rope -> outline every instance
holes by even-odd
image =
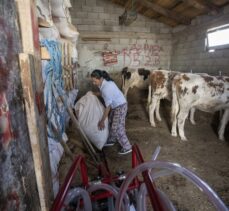
[[[44,69],[45,82],[44,91],[44,98],[48,124],[48,136],[58,141],[62,140],[62,136],[65,130],[65,109],[59,99],[58,95],[53,88],[53,86],[58,87],[58,89],[62,94],[64,91],[64,84],[62,78],[61,54],[61,48],[60,43],[59,43],[55,41],[45,39],[41,41],[41,45],[47,48],[48,51],[50,55],[50,59],[46,65]],[[53,129],[53,125],[56,129],[56,133]]]

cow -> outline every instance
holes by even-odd
[[[150,71],[143,68],[135,69],[129,69],[128,67],[124,67],[122,71],[122,91],[125,97],[127,98],[127,94],[129,89],[135,87],[142,89],[147,89],[148,85],[148,78],[150,74]]]
[[[156,126],[154,116],[155,113],[157,121],[161,121],[160,113],[159,112],[160,104],[160,100],[162,99],[166,99],[170,101],[172,100],[172,94],[171,90],[173,78],[181,73],[178,72],[165,70],[155,70],[153,71],[152,71],[149,77],[149,87],[148,98],[149,114],[149,118],[151,125],[151,126],[155,127]],[[195,124],[194,117],[194,113],[195,109],[191,109],[190,116],[190,120],[192,124]]]
[[[213,76],[197,74],[186,73],[175,76],[172,83],[172,123],[171,136],[177,136],[177,126],[181,140],[186,141],[187,139],[184,132],[184,128],[185,120],[187,116],[190,109],[195,108],[207,112],[213,112],[218,111],[223,109],[224,111],[223,117],[221,119],[218,134],[220,140],[224,140],[224,132],[226,125],[229,120],[229,77],[225,76]]]

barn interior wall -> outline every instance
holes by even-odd
[[[124,9],[106,0],[79,0],[77,1],[71,1],[72,5],[71,12],[72,22],[77,28],[80,34],[77,48],[79,56],[79,63],[80,67],[78,71],[78,86],[81,92],[84,92],[90,89],[90,84],[88,79],[91,71],[96,68],[108,71],[119,84],[118,78],[120,78],[120,71],[126,66],[134,68],[143,67],[150,69],[155,69],[159,67],[164,68],[170,68],[170,60],[172,43],[171,36],[171,28],[163,24],[139,15],[135,21],[128,26],[119,25],[119,16],[123,14]]]
[[[173,70],[182,71],[187,72],[188,71],[209,73],[214,75],[218,75],[220,70],[222,74],[227,75],[229,74],[229,48],[215,51],[211,53],[205,50],[205,43],[206,31],[210,28],[216,27],[220,25],[229,24],[229,5],[221,11],[215,15],[208,15],[200,16],[193,20],[190,26],[186,27],[177,27],[173,29],[173,34],[172,41],[173,39],[172,49],[171,66]]]
[[[17,22],[15,1],[11,0],[3,0],[0,4],[0,38],[1,42],[0,59],[0,210],[41,210],[41,209],[35,176],[35,170],[27,125],[25,111],[24,101],[18,61],[18,54],[22,50],[20,37]]]

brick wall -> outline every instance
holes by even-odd
[[[133,67],[145,67],[149,69],[155,69],[159,67],[164,68],[170,68],[171,44],[171,28],[163,24],[139,15],[138,15],[137,20],[128,26],[119,26],[119,16],[123,14],[124,9],[109,1],[105,0],[78,0],[72,2],[71,14],[72,22],[77,28],[80,33],[80,38],[78,44],[79,63],[81,67],[80,67],[78,76],[81,90],[87,90],[89,85],[85,80],[87,77],[89,72],[96,68],[104,69],[111,73],[120,72],[122,68],[126,66]],[[108,52],[112,52],[114,57],[118,61],[111,65],[104,63],[104,56]],[[111,39],[108,41],[85,41],[86,37],[99,38]]]
[[[217,50],[214,52],[210,53],[205,50],[205,43],[206,31],[210,28],[216,27],[220,25],[229,24],[229,6],[226,6],[220,13],[215,15],[201,16],[193,20],[191,26],[185,27],[178,27],[173,30],[173,38],[172,36],[173,43],[172,47],[173,51],[171,59],[171,66],[173,70],[184,71],[189,71],[192,69],[193,72],[202,72],[209,73],[217,75],[221,70],[222,74],[229,74],[229,48],[222,50]]]

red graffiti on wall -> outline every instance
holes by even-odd
[[[135,67],[144,66],[150,66],[150,67],[159,65],[160,63],[160,57],[161,47],[158,45],[150,45],[146,43],[146,44],[143,45],[139,44],[133,44],[131,47],[122,49],[121,52],[115,51],[117,50],[111,51],[110,50],[108,55],[106,52],[103,52],[103,56],[104,66],[116,64],[119,62],[118,58],[123,62],[123,66]]]
[[[138,47],[140,46],[132,45],[134,46],[130,46],[132,47],[128,49],[127,48],[122,50],[123,58],[124,62],[124,66],[138,66],[142,63],[140,61],[141,57],[140,59],[141,53],[141,48]]]
[[[132,66],[136,67],[141,66],[151,66],[159,65],[160,63],[160,53],[161,49],[160,46],[156,45],[150,45],[146,44],[142,45],[138,45],[134,44],[129,49],[127,48],[122,50],[124,65],[125,66]]]
[[[114,51],[106,51],[105,53],[104,51],[102,55],[103,57],[104,66],[108,66],[111,65],[116,64],[118,63],[118,59],[117,58],[118,52]]]

